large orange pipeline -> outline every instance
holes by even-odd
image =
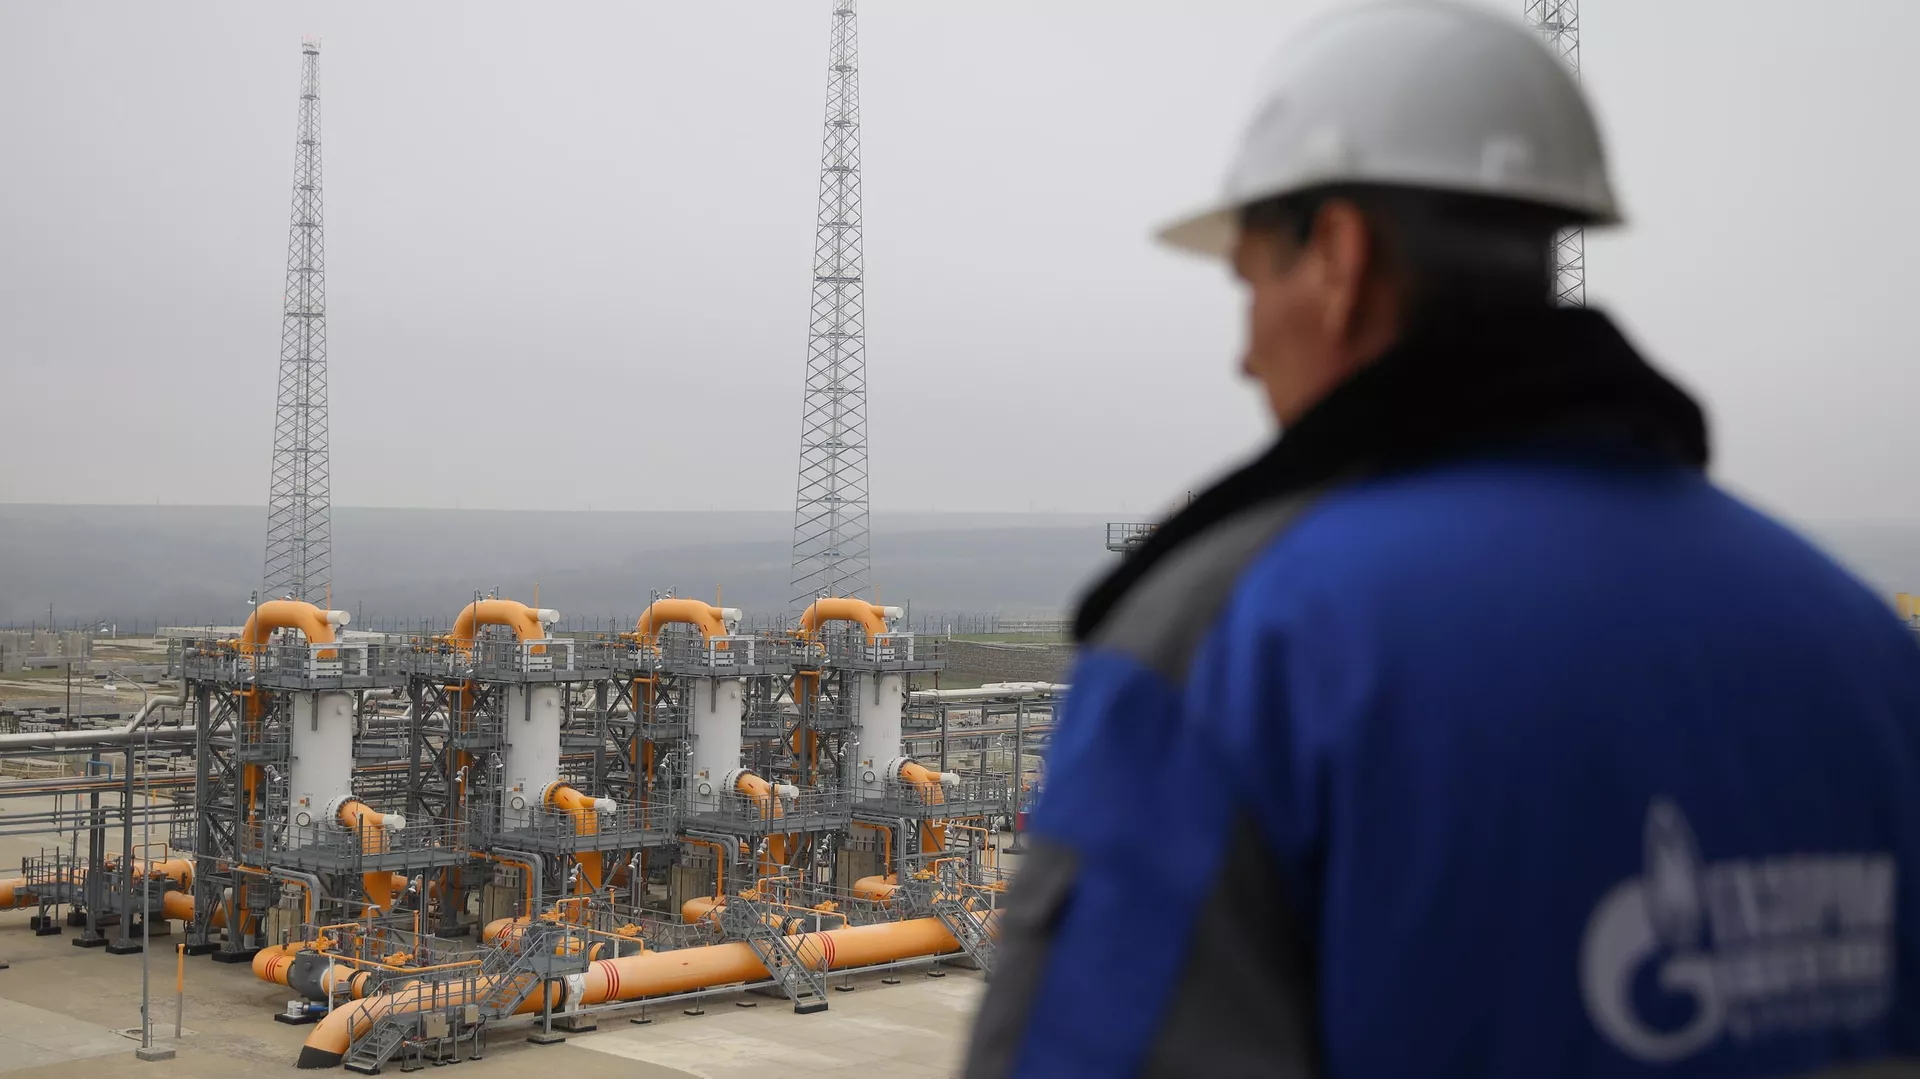
[[[15,878],[0,881],[0,910],[7,910],[37,904],[38,896],[26,890],[27,886],[25,878]]]
[[[771,976],[749,943],[727,943],[594,961],[587,970],[579,1005],[586,1006],[765,980]],[[800,936],[791,942],[802,955],[819,956],[828,971],[957,952],[959,944],[937,917],[904,921],[838,929]],[[402,990],[366,997],[334,1010],[313,1028],[300,1054],[299,1069],[332,1068],[341,1064],[354,1036],[364,1034],[374,1021],[391,1010],[411,1011],[464,1004],[468,996],[463,990],[424,998]],[[516,1014],[539,1012],[549,1003],[561,1006],[564,989],[555,983],[543,994],[531,994],[516,1010]],[[483,995],[492,987],[492,979],[481,979],[476,990]]]

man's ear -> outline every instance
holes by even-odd
[[[1344,199],[1333,199],[1323,205],[1316,217],[1308,242],[1315,265],[1324,302],[1322,312],[1323,328],[1334,340],[1349,340],[1359,329],[1357,323],[1371,266],[1372,237],[1370,223],[1357,205]]]

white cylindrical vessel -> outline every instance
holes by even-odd
[[[723,794],[719,786],[726,775],[740,767],[743,737],[742,731],[745,703],[745,682],[736,678],[701,678],[689,688],[693,744],[691,766],[692,791],[703,797]]]
[[[859,747],[855,770],[855,788],[863,798],[877,798],[883,794],[886,782],[893,777],[886,774],[888,762],[902,756],[902,719],[905,702],[904,675],[897,673],[861,674],[853,680],[856,697],[855,717],[859,728]]]
[[[353,767],[353,697],[345,692],[296,692],[292,694],[288,776],[289,810],[289,845],[297,847],[310,844],[326,822],[321,819],[329,805],[337,799],[351,794]]]
[[[543,791],[560,777],[562,706],[562,688],[556,684],[510,685],[505,690],[505,732],[501,757],[503,765],[502,828],[508,830],[529,826]]]

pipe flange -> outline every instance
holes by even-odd
[[[732,791],[737,789],[737,784],[742,777],[751,774],[751,770],[743,767],[736,767],[723,774],[719,789],[723,791]]]
[[[340,818],[340,811],[346,804],[358,800],[350,793],[336,796],[327,802],[322,815],[322,820],[344,831],[352,830]]]
[[[915,763],[912,757],[906,756],[899,756],[889,760],[883,773],[888,780],[899,778],[905,766]]]
[[[559,789],[568,785],[564,780],[555,780],[548,783],[541,788],[537,804],[543,807],[551,806],[554,793]]]

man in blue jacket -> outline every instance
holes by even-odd
[[[1549,249],[1556,229],[1618,220],[1594,122],[1575,82],[1525,28],[1477,10],[1427,2],[1365,6],[1327,18],[1288,49],[1216,207],[1165,232],[1173,244],[1227,257],[1249,293],[1245,371],[1260,384],[1284,433],[1268,452],[1195,499],[1088,595],[1076,622],[1082,650],[1001,929],[1000,956],[972,1038],[968,1076],[1703,1077],[1919,1076],[1920,1023],[1920,648],[1883,603],[1804,541],[1709,483],[1702,413],[1596,312],[1551,306]]]

